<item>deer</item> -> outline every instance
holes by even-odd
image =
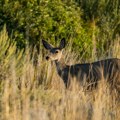
[[[98,81],[99,81],[103,78],[108,80],[111,84],[119,84],[120,86],[120,59],[116,58],[111,58],[98,61],[90,63],[78,64],[67,65],[64,61],[63,57],[63,49],[64,49],[66,45],[66,40],[64,38],[60,41],[60,45],[57,47],[55,47],[47,42],[46,40],[42,40],[43,45],[45,48],[45,49],[49,51],[49,53],[46,57],[47,62],[48,61],[52,61],[54,62],[56,67],[57,73],[63,81],[66,88],[68,88],[70,84],[70,81],[74,78],[79,82],[83,83],[81,84],[91,83],[91,87],[94,83],[94,86],[97,86]],[[101,75],[101,71],[98,69],[101,68],[102,68],[102,73]],[[88,90],[89,86],[89,84],[87,88]]]

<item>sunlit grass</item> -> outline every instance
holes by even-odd
[[[23,55],[22,51],[15,53],[16,49],[15,44],[12,44],[8,49],[9,41],[5,28],[1,33],[0,40],[0,50],[1,48],[0,57],[0,70],[1,68],[0,75],[0,120],[84,120],[112,120],[120,120],[120,106],[119,101],[116,100],[117,92],[114,90],[111,91],[109,88],[109,84],[103,78],[99,84],[98,89],[91,91],[84,92],[83,88],[78,86],[76,82],[73,82],[71,89],[66,90],[62,81],[57,74],[54,64],[47,62],[44,58],[41,52],[40,56],[39,54],[37,66],[34,65],[34,59],[31,59],[30,54],[28,49]],[[66,63],[71,64],[78,62],[78,58],[76,53],[72,52],[69,46],[64,52]],[[111,57],[119,57],[120,52],[119,51],[120,46],[118,37],[118,43],[116,43],[111,47],[110,52]],[[80,60],[83,58],[79,58]]]

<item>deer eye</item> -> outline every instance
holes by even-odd
[[[58,51],[55,51],[55,53],[58,53]]]

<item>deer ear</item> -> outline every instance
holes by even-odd
[[[61,49],[65,48],[66,42],[65,38],[63,38],[60,43],[59,49],[60,48]]]
[[[50,45],[47,41],[43,40],[42,39],[43,46],[48,50],[52,49],[53,48],[52,45]]]

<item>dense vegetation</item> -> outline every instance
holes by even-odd
[[[120,0],[0,0],[0,120],[84,120],[104,120],[120,120],[120,105],[118,92],[114,88],[111,90],[109,85],[103,77],[99,83],[97,89],[90,92],[88,91],[84,91],[84,86],[79,86],[74,80],[70,82],[73,83],[70,89],[65,89],[63,82],[58,76],[54,65],[49,62],[45,61],[44,56],[45,52],[41,45],[41,41],[43,38],[56,46],[63,37],[67,40],[67,45],[65,49],[64,54],[65,62],[69,64],[89,62],[99,59],[114,57],[120,58]],[[101,72],[102,75],[102,69]]]
[[[78,83],[73,80],[70,85],[72,85],[70,89],[65,89],[64,83],[58,76],[54,65],[44,59],[42,54],[38,54],[38,61],[36,66],[33,65],[34,58],[31,59],[31,52],[29,46],[26,51],[20,51],[22,50],[16,52],[16,43],[11,43],[11,38],[10,40],[6,31],[5,27],[0,33],[0,120],[57,120],[91,120],[103,120],[101,119],[109,120],[113,119],[114,120],[120,120],[120,113],[119,115],[120,109],[119,98],[116,89],[111,90],[109,85],[103,77],[100,83],[98,89],[91,91],[85,91],[85,86],[80,87]],[[68,44],[68,46],[64,52],[65,61],[69,64],[69,63],[73,64],[77,62],[76,58],[79,58],[79,63],[83,55],[80,58],[78,54],[71,50],[72,46]],[[110,48],[114,55],[113,57],[117,56],[120,57],[120,44],[116,44],[111,46]],[[92,59],[90,58],[85,60],[87,62]],[[101,72],[102,75],[102,69]]]
[[[103,55],[105,51],[109,49],[109,45],[119,39],[117,38],[120,34],[120,1],[118,0],[88,0],[90,1],[82,0],[69,0],[71,1],[66,0],[62,1],[62,0],[55,1],[57,0],[13,0],[15,1],[9,0],[1,0],[0,3],[0,29],[2,30],[3,27],[6,23],[7,30],[10,38],[17,42],[17,48],[21,49],[26,47],[26,45],[35,46],[37,47],[38,51],[40,51],[40,44],[42,39],[46,39],[50,41],[55,44],[63,37],[67,39],[68,41],[73,43],[73,48],[77,51],[82,54],[85,50],[86,52],[84,56],[85,57],[90,57],[91,55],[95,57],[97,53],[99,57],[101,53],[101,50]]]

